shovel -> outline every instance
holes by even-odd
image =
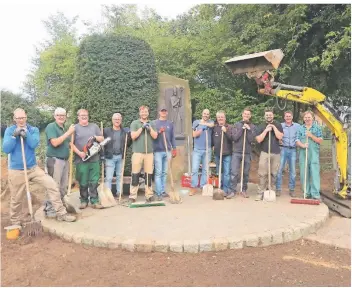
[[[104,185],[104,163],[102,160],[101,173],[101,183],[98,187],[98,193],[100,204],[105,208],[107,208],[115,206],[117,204],[110,189]],[[101,121],[101,129],[103,135],[103,124]]]
[[[73,175],[73,150],[74,136],[74,132],[71,137],[71,145],[69,161],[69,175],[68,190],[65,196],[64,197],[64,204],[66,207],[67,212],[70,213],[76,214],[81,213],[80,209],[79,209],[77,201],[73,201],[76,200],[72,197],[71,196],[72,179]]]
[[[166,138],[165,132],[164,130],[163,135],[164,143],[166,155],[167,156],[168,168],[169,173],[170,177],[170,194],[169,192],[170,198],[170,203],[175,204],[180,204],[182,201],[178,192],[175,191],[174,186],[173,176],[172,173],[170,161],[172,161],[168,159],[168,150]]]
[[[269,133],[269,142],[268,153],[269,157],[268,162],[268,173],[269,177],[268,178],[268,190],[264,191],[263,200],[269,202],[275,202],[276,200],[276,192],[273,190],[271,190],[271,130]]]
[[[123,181],[125,165],[126,155],[127,145],[128,137],[128,133],[126,133],[124,147],[124,152],[123,165],[121,170],[120,181],[120,189],[119,200],[118,200],[120,205],[121,203],[121,202],[123,191]]]
[[[223,190],[221,189],[221,185],[222,173],[221,175],[222,169],[222,162],[223,144],[223,131],[221,131],[221,139],[220,156],[219,173],[219,178],[218,189],[214,192],[213,196],[213,200],[224,200],[224,196],[225,194]]]
[[[208,184],[209,174],[209,167],[208,142],[208,130],[204,130],[206,131],[206,184],[203,186],[202,191],[202,196],[208,196],[212,197],[213,195],[213,186],[210,184]]]
[[[241,177],[240,190],[240,194],[245,198],[249,198],[249,196],[243,190],[243,177],[244,169],[245,153],[246,136],[246,133],[247,129],[244,129],[243,147],[242,155],[241,172]]]

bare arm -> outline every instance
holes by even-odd
[[[268,132],[268,131],[266,128],[262,133],[255,137],[256,141],[259,143],[263,142]]]
[[[131,137],[133,141],[137,139],[139,137],[143,130],[142,126],[141,128],[140,128],[136,131],[131,131]]]
[[[272,127],[274,131],[275,137],[279,140],[281,140],[283,136],[283,133],[279,131],[275,125],[272,125]]]
[[[158,137],[158,133],[150,126],[150,134],[153,139],[156,139]]]
[[[104,136],[94,136],[97,142],[102,142],[104,140]]]

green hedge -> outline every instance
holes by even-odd
[[[142,105],[147,105],[150,109],[150,118],[154,120],[157,115],[157,104],[159,91],[157,74],[154,56],[153,52],[148,44],[144,41],[140,39],[128,36],[106,35],[93,35],[84,39],[80,45],[77,60],[76,72],[74,82],[73,110],[75,114],[79,108],[85,108],[89,111],[90,117],[90,121],[99,125],[102,120],[105,127],[111,126],[111,118],[113,113],[118,112],[122,114],[123,118],[123,126],[129,126],[132,121],[138,119],[138,107]],[[130,173],[130,162],[128,158],[126,165],[126,175]]]

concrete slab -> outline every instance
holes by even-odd
[[[258,201],[254,200],[258,186],[250,183],[248,191],[250,198],[246,199],[240,196],[230,200],[216,201],[209,197],[203,197],[200,193],[191,197],[183,194],[183,203],[176,205],[171,204],[166,200],[166,206],[137,208],[133,209],[124,206],[120,206],[99,210],[95,210],[89,207],[83,210],[80,218],[77,222],[67,223],[45,218],[42,209],[37,210],[36,218],[42,220],[43,227],[49,232],[67,240],[86,245],[92,245],[114,249],[121,248],[130,251],[191,252],[220,251],[226,249],[239,249],[246,246],[266,246],[296,240],[317,230],[328,217],[329,212],[326,204],[316,205],[296,205],[290,204],[290,197],[283,195],[273,203]],[[79,198],[79,192],[74,192],[71,197]]]

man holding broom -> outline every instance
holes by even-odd
[[[263,196],[265,189],[267,191],[268,177],[271,177],[271,183],[276,183],[276,178],[277,172],[280,162],[280,149],[279,142],[283,136],[283,129],[280,123],[274,121],[274,114],[271,109],[267,108],[264,116],[266,122],[258,126],[256,139],[260,146],[260,155],[258,171],[259,179],[258,191],[257,196],[255,200],[258,201],[263,200]],[[269,153],[270,155],[270,169],[271,175],[268,176],[268,171]],[[269,133],[271,133],[271,138],[271,151],[269,151]]]
[[[163,105],[159,110],[159,118],[153,122],[158,133],[158,135],[155,141],[153,141],[154,158],[155,180],[155,188],[158,199],[156,200],[161,201],[163,197],[169,197],[165,190],[167,178],[168,166],[168,159],[170,159],[172,154],[173,159],[177,154],[176,145],[174,131],[174,127],[173,122],[167,120],[168,111]],[[165,133],[166,140],[167,144],[167,150],[171,152],[171,156],[169,152],[166,154],[164,141],[164,137],[163,133]]]
[[[69,167],[69,149],[70,136],[74,133],[75,129],[73,123],[67,130],[64,125],[66,121],[66,110],[59,107],[55,109],[54,114],[55,121],[47,125],[45,132],[47,141],[46,160],[46,166],[47,174],[53,178],[59,187],[61,200],[65,206],[64,197],[67,194]],[[49,218],[56,218],[56,213],[54,208],[47,196],[44,207],[45,216]]]
[[[242,115],[242,121],[235,123],[230,132],[229,130],[230,137],[233,142],[233,150],[231,166],[231,180],[230,191],[232,192],[227,195],[227,199],[231,199],[236,195],[237,189],[238,180],[240,177],[242,186],[240,193],[244,198],[248,198],[247,192],[250,166],[251,162],[251,155],[252,149],[251,144],[256,136],[255,127],[250,121],[251,117],[251,111],[248,107],[243,110]]]
[[[232,143],[230,133],[227,133],[227,131],[231,131],[230,127],[226,122],[226,116],[224,111],[218,111],[216,114],[217,123],[214,127],[212,133],[212,142],[214,149],[215,158],[217,170],[217,173],[219,173],[220,160],[221,142],[221,138],[223,138],[222,143],[223,147],[222,148],[222,164],[221,166],[222,170],[221,185],[220,189],[224,191],[226,197],[227,197],[230,189],[230,175],[231,165]]]
[[[35,151],[39,144],[40,140],[38,128],[31,126],[26,123],[27,119],[27,115],[23,109],[17,108],[14,112],[13,120],[16,124],[7,128],[4,135],[3,142],[3,151],[10,155],[10,159],[8,175],[9,190],[11,194],[10,207],[10,220],[12,225],[17,225],[21,226],[23,219],[21,219],[22,209],[22,203],[26,194],[26,182],[25,173],[27,173],[29,181],[41,185],[46,189],[48,197],[56,213],[56,220],[61,221],[72,222],[76,220],[76,217],[68,214],[61,200],[60,193],[56,182],[41,169],[37,165]],[[23,161],[24,156],[26,165],[26,172]],[[21,142],[21,137],[23,140],[23,148]],[[24,151],[24,155],[22,153],[22,147]]]
[[[303,118],[305,123],[301,125],[297,133],[296,145],[301,149],[299,155],[300,177],[303,192],[306,191],[306,199],[315,199],[320,200],[320,166],[319,161],[320,145],[323,141],[321,128],[317,124],[313,123],[314,115],[311,111],[305,111]],[[306,153],[308,153],[307,162],[306,161]],[[307,179],[305,182],[305,175],[307,175]]]
[[[132,178],[130,190],[130,194],[129,199],[130,203],[136,202],[139,185],[139,178],[141,170],[143,165],[145,176],[145,197],[147,202],[150,202],[154,201],[152,186],[153,160],[153,140],[157,138],[158,134],[155,127],[154,123],[151,123],[148,118],[149,116],[149,108],[146,106],[141,106],[139,109],[139,114],[140,118],[132,122],[130,126],[132,142]]]

